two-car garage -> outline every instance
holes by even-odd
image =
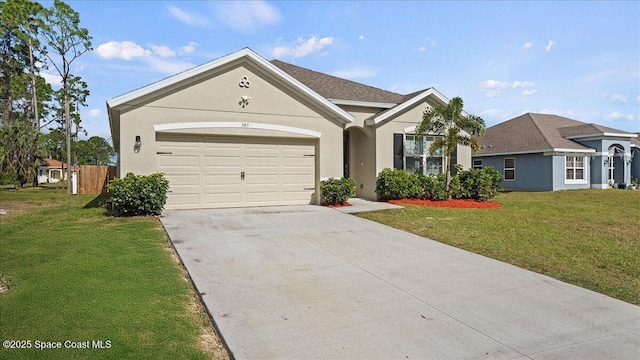
[[[158,171],[165,174],[170,184],[166,208],[200,208],[308,204],[312,201],[316,183],[316,146],[313,140],[305,139],[236,137],[157,133],[157,140],[156,164]]]

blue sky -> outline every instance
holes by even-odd
[[[269,60],[274,58],[300,66],[404,94],[433,86],[448,98],[459,96],[464,99],[466,112],[482,116],[490,126],[527,112],[551,113],[632,132],[640,132],[640,1],[560,1],[398,2],[326,2],[291,1],[279,2],[136,1],[66,1],[80,14],[81,22],[93,38],[93,50],[73,63],[72,72],[86,80],[91,91],[88,107],[83,110],[83,125],[90,135],[110,137],[105,101],[111,98],[246,47],[250,48]]]

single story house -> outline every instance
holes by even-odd
[[[504,175],[503,187],[508,190],[552,191],[570,189],[598,188],[603,189],[620,184],[629,184],[632,176],[632,167],[636,168],[633,173],[638,172],[638,134],[630,133],[596,124],[590,124],[555,115],[527,113],[486,129],[486,133],[480,140],[481,150],[473,156],[473,168],[492,166]]]
[[[56,183],[66,179],[67,177],[67,165],[61,161],[52,159],[45,159],[43,164],[38,167],[38,173],[37,177],[38,181],[38,184],[47,183]]]
[[[427,150],[433,137],[418,139],[413,135],[426,107],[436,104],[446,104],[449,100],[432,88],[405,95],[394,93],[275,60],[268,61],[247,48],[106,101],[114,147],[118,154],[117,168],[119,177],[131,172],[136,174],[165,173],[171,185],[166,208],[203,208],[320,203],[319,182],[324,179],[343,176],[355,178],[358,197],[376,199],[375,187],[377,175],[382,169],[394,167],[425,173],[441,173],[444,163],[440,154],[430,158]],[[456,161],[468,169],[471,165],[471,149],[460,146],[456,152]]]

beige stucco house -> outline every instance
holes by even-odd
[[[433,104],[445,104],[448,100],[433,88],[406,95],[397,94],[278,61],[268,61],[248,48],[239,51],[107,101],[107,105],[114,146],[118,154],[118,173],[120,177],[131,171],[136,174],[165,173],[171,185],[166,208],[203,208],[320,203],[319,184],[324,178],[348,176],[355,179],[358,197],[376,199],[375,187],[377,175],[382,169],[396,167],[424,173],[437,173],[443,170],[442,156],[429,157],[429,137],[416,140],[413,134],[425,108]],[[466,147],[458,147],[456,161],[468,169],[471,165],[471,150]]]

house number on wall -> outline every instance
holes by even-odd
[[[249,125],[251,124],[245,122],[241,123],[241,127],[243,128],[247,128],[251,126]]]
[[[246,76],[242,78],[239,84],[240,87],[248,88],[250,87],[250,83]]]

